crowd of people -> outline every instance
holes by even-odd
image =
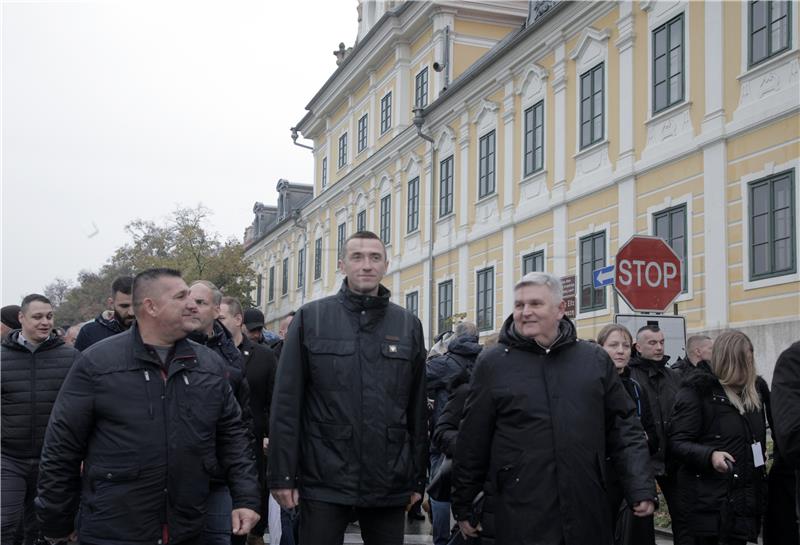
[[[797,545],[800,454],[800,341],[785,349],[776,364],[771,388],[757,375],[751,339],[738,330],[688,338],[684,357],[670,367],[662,330],[650,324],[633,333],[614,323],[603,328],[595,339],[579,339],[575,325],[566,317],[561,282],[550,273],[527,273],[514,286],[514,310],[494,336],[480,333],[474,323],[463,321],[428,351],[419,318],[390,301],[390,292],[380,283],[389,265],[382,241],[370,231],[348,237],[338,264],[344,279],[337,294],[307,303],[282,319],[277,334],[266,331],[263,312],[246,308],[205,279],[187,284],[176,269],[151,269],[113,281],[106,311],[79,327],[54,328],[54,309],[48,298],[34,293],[2,311],[2,545],[79,541],[84,544],[259,544],[268,530],[270,544],[341,545],[348,525],[356,522],[366,545],[402,545],[406,519],[424,504],[431,518],[434,544],[655,545],[654,513],[662,501],[670,514],[674,543],[681,545],[742,544],[763,538],[765,545]],[[768,451],[768,432],[776,439]]]

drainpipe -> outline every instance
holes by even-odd
[[[296,142],[299,136],[297,127],[292,127],[290,128],[291,132],[291,137],[293,141],[294,145],[314,151],[314,147],[310,146]]]
[[[433,303],[434,281],[433,256],[434,244],[434,222],[435,218],[434,211],[435,210],[434,203],[435,194],[434,187],[435,163],[435,156],[434,139],[422,132],[422,126],[424,122],[423,108],[416,106],[413,110],[413,123],[417,130],[417,135],[431,144],[430,158],[431,170],[431,176],[429,186],[429,245],[428,274],[427,299],[427,303],[429,307],[428,320],[428,324],[429,344],[431,344],[434,337],[434,314],[436,309]]]

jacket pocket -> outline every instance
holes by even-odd
[[[329,339],[310,339],[306,341],[311,378],[317,387],[323,390],[347,390],[352,383],[351,376],[352,361],[355,356],[355,340]]]
[[[412,480],[413,482],[411,455],[410,440],[410,436],[406,428],[398,427],[387,427],[387,459],[391,486],[396,488],[412,490]]]
[[[392,384],[388,385],[390,390],[402,397],[408,397],[411,387],[412,374],[411,363],[412,347],[408,345],[396,343],[387,343],[381,343],[381,355],[386,368],[387,377]]]
[[[143,528],[150,527],[152,522],[157,522],[161,498],[158,492],[163,485],[163,470],[144,472],[138,464],[88,464],[85,478],[89,481],[90,497],[86,498],[81,508],[81,531],[87,540],[101,537],[116,541],[126,535],[139,535]]]
[[[311,421],[308,424],[308,435],[305,441],[304,454],[308,461],[305,465],[307,474],[302,477],[308,480],[320,483],[328,483],[337,482],[346,478],[349,464],[352,458],[351,453],[353,432],[352,426]]]

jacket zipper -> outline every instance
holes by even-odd
[[[31,410],[30,414],[31,418],[30,422],[31,426],[31,450],[30,455],[33,456],[36,448],[36,390],[37,390],[36,383],[37,379],[36,366],[36,360],[35,353],[31,352],[30,354],[31,360],[31,385],[30,398]]]

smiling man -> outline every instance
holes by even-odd
[[[577,339],[574,324],[564,316],[565,306],[560,280],[552,274],[537,272],[526,274],[514,289],[514,311],[501,328],[498,344],[483,352],[475,367],[455,447],[452,508],[463,534],[472,537],[478,535],[471,502],[481,492],[494,497],[483,504],[492,507],[494,517],[485,517],[483,530],[504,545],[530,544],[532,535],[540,545],[610,545],[613,541],[603,471],[606,455],[612,458],[634,514],[641,517],[653,514],[655,490],[644,434],[632,401],[627,395],[606,352],[599,346]]]
[[[365,545],[402,545],[404,532],[404,507],[418,500],[425,487],[427,453],[424,336],[419,319],[389,300],[390,292],[380,284],[388,266],[384,244],[373,232],[357,232],[346,241],[339,267],[345,278],[338,294],[301,306],[289,327],[278,368],[271,412],[268,486],[278,503],[287,510],[301,504],[299,542],[317,545],[341,544],[348,522],[357,517]]]
[[[53,333],[53,309],[48,298],[38,294],[31,294],[24,298],[17,314],[22,329],[11,330],[2,342],[2,371],[0,378],[2,385],[2,458],[0,488],[1,494],[2,527],[0,531],[3,545],[14,542],[15,532],[20,521],[24,520],[25,543],[32,543],[37,537],[35,514],[33,509],[39,466],[39,460],[47,423],[58,392],[72,364],[79,352],[64,343],[63,339]]]

